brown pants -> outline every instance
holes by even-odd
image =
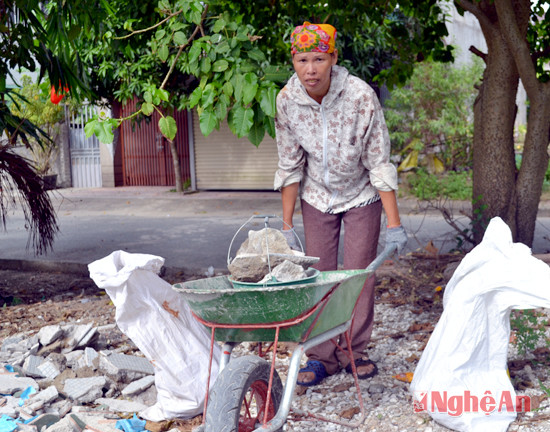
[[[329,214],[321,212],[302,200],[301,202],[307,255],[320,257],[320,260],[314,267],[321,271],[336,270],[338,263],[338,247],[342,222],[344,226],[344,269],[365,269],[376,257],[379,236],[382,207],[381,200],[366,206],[352,209],[346,212],[335,214]],[[354,359],[361,357],[370,339],[372,331],[374,316],[374,296],[375,276],[368,278],[357,301],[351,335],[352,348]],[[310,360],[322,361],[328,374],[335,374],[340,367],[344,368],[350,363],[346,353],[340,351],[331,340],[309,349],[306,353]],[[347,350],[345,338],[342,334],[338,345]]]

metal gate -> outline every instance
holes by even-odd
[[[161,134],[158,127],[159,114],[155,111],[152,115],[137,122],[126,121],[121,126],[121,137],[123,182],[124,186],[175,186],[175,177],[171,151],[169,143]],[[174,115],[178,131],[174,140],[176,145],[180,163],[183,184],[189,183],[191,178],[190,167],[190,158],[187,111],[176,111]],[[136,99],[127,103],[122,109],[122,117],[128,116],[136,111]]]
[[[85,104],[77,114],[69,114],[66,106],[66,116],[69,120],[69,137],[71,161],[71,166],[72,186],[76,188],[93,188],[102,186],[101,167],[99,142],[95,135],[86,139],[84,128],[86,122],[92,118],[95,113],[95,107]]]

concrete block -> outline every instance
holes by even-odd
[[[45,359],[41,356],[29,355],[25,360],[23,364],[23,371],[26,376],[33,377],[44,378],[44,376],[38,367]]]
[[[116,375],[120,372],[137,372],[145,374],[154,374],[154,368],[147,358],[122,354],[112,354],[102,358],[100,362],[100,367],[104,367],[107,372]]]
[[[18,391],[22,391],[29,387],[33,387],[35,390],[39,390],[39,385],[33,378],[27,377],[22,377],[10,375],[0,375],[0,394],[8,395],[12,395]]]
[[[103,387],[106,386],[107,382],[106,378],[102,376],[97,376],[95,377],[66,379],[64,387],[64,393],[71,399],[83,403],[89,402],[89,403],[93,402],[99,397],[103,396]]]
[[[42,346],[46,346],[51,344],[59,339],[61,339],[64,333],[62,327],[59,325],[52,325],[46,326],[41,328],[37,335]]]
[[[155,379],[154,375],[149,375],[131,383],[127,386],[121,391],[122,395],[127,396],[133,395],[142,392],[148,388],[154,383]]]
[[[60,374],[60,371],[58,367],[55,363],[50,360],[45,360],[39,365],[38,365],[37,369],[41,372],[43,377],[53,380],[54,379]]]
[[[106,405],[110,410],[118,413],[122,412],[129,413],[133,413],[145,410],[147,406],[138,402],[118,399],[108,398],[100,398],[96,400],[96,403]]]

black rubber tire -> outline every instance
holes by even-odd
[[[232,359],[217,378],[209,393],[205,426],[205,432],[248,432],[260,426],[264,416],[264,409],[260,408],[266,397],[271,366],[267,361],[257,356],[250,355]],[[274,370],[271,394],[269,419],[275,415],[279,407],[283,392],[281,380],[276,370]],[[251,389],[255,390],[256,402],[260,407],[257,413],[242,415],[241,410],[244,399]],[[251,427],[249,423],[256,423],[256,427]],[[258,418],[257,424],[254,418]],[[249,425],[243,424],[247,421]]]

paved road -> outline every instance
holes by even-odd
[[[124,187],[126,188],[66,189],[54,191],[52,197],[57,211],[60,233],[55,242],[53,251],[44,256],[36,256],[26,248],[28,236],[21,211],[13,211],[8,214],[7,232],[0,233],[0,266],[17,263],[42,263],[53,267],[60,266],[80,268],[117,250],[135,253],[146,253],[164,257],[166,267],[202,271],[212,267],[217,270],[226,270],[229,247],[236,232],[253,215],[281,215],[280,196],[278,192],[201,192],[185,195],[170,192],[170,188],[154,187]],[[422,212],[415,202],[400,200],[402,221],[410,237],[408,251],[422,248],[431,241],[444,252],[456,247],[456,234],[436,211]],[[543,212],[537,223],[536,239],[533,249],[534,254],[550,252],[550,212]],[[249,229],[260,229],[263,225],[263,219],[256,219],[245,227],[235,239],[231,249],[232,257]],[[299,215],[295,221],[298,233],[304,237]],[[463,216],[461,222],[467,227],[468,220]],[[455,210],[455,215],[460,215],[460,204]],[[277,226],[278,220],[272,219],[273,226]]]

